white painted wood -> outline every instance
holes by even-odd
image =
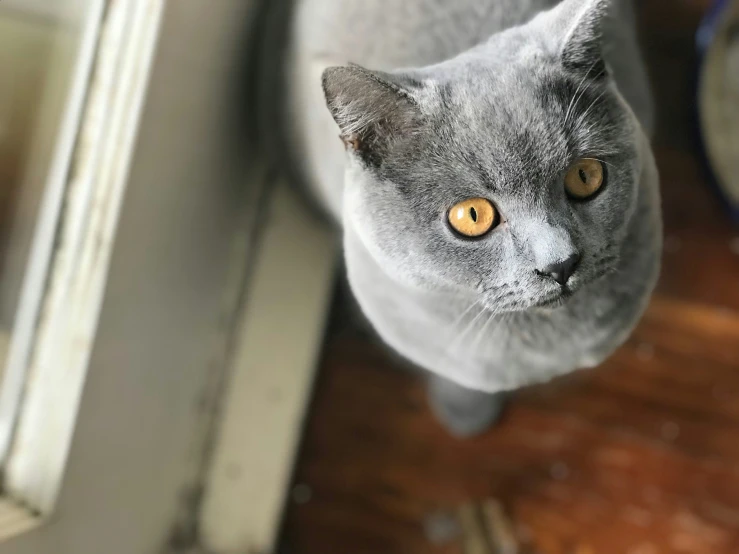
[[[221,554],[239,554],[247,552],[272,552],[303,422],[323,334],[332,287],[337,245],[330,230],[317,225],[284,183],[280,182],[268,208],[260,214],[264,222],[257,261],[247,294],[247,301],[236,338],[236,346],[212,465],[206,480],[205,499],[201,521],[202,545],[206,551]]]
[[[75,153],[75,163],[69,175],[61,228],[37,333],[14,445],[5,473],[5,489],[41,514],[48,514],[52,510],[60,487],[91,351],[121,203],[156,37],[163,0],[132,0],[128,2],[113,2],[108,8],[98,44],[96,61]]]
[[[40,107],[40,118],[43,123],[40,134],[52,136],[54,143],[51,164],[47,164],[44,152],[32,158],[37,171],[24,186],[33,186],[33,179],[43,181],[45,189],[40,212],[30,216],[37,221],[20,297],[5,369],[0,387],[0,461],[7,462],[27,375],[28,365],[51,261],[55,238],[69,170],[93,63],[104,4],[104,0],[89,0],[83,9],[78,2],[62,2],[55,6],[60,10],[70,10],[68,17],[78,17],[78,28],[60,31],[55,44],[56,50],[50,64],[59,69],[50,75],[48,82],[48,95]],[[76,60],[70,75],[60,73],[69,71],[68,60],[70,56]]]
[[[85,0],[55,0],[53,3],[48,0],[0,0],[0,9],[5,10],[11,10],[27,16],[38,17],[52,21],[67,21],[72,22],[76,20],[71,12],[84,6]]]
[[[135,128],[137,87],[116,81],[129,73],[130,83],[137,81],[124,62],[93,85],[83,133],[67,204],[71,219],[61,227],[57,252],[46,291],[38,332],[30,324],[27,336],[37,338],[30,373],[16,352],[18,386],[30,385],[8,472],[10,489],[54,517],[35,517],[6,497],[0,500],[0,554],[152,554],[208,551],[225,554],[242,544],[272,545],[297,441],[328,306],[335,245],[328,231],[311,218],[282,183],[266,207],[264,172],[234,131],[237,83],[243,74],[245,40],[254,3],[242,0],[223,0],[205,5],[201,0],[177,0],[166,5],[160,38],[129,171],[127,149]],[[248,501],[235,512],[223,512],[239,503],[224,478],[234,462],[245,472],[237,486],[264,499],[264,509]],[[254,253],[256,230],[264,226],[259,250]],[[205,506],[196,501],[203,484],[207,484]],[[280,398],[262,398],[264,392],[280,392]],[[133,3],[115,2],[121,10],[132,9]],[[70,162],[58,161],[53,177]],[[197,537],[198,517],[207,530]],[[67,124],[80,120],[81,110]]]
[[[6,497],[0,499],[0,541],[37,528],[41,523],[41,519],[30,511],[24,506]]]
[[[196,529],[197,494],[209,473],[205,470],[227,360],[234,361],[224,404],[224,424],[214,445],[213,490],[220,486],[218,459],[250,462],[247,451],[236,449],[241,399],[252,400],[248,369],[255,363],[293,364],[303,385],[284,389],[285,404],[263,405],[275,419],[275,443],[284,455],[271,459],[279,466],[270,472],[250,475],[251,484],[264,478],[264,486],[254,488],[266,499],[282,498],[305,400],[327,308],[333,243],[324,230],[304,212],[285,189],[278,192],[275,218],[286,205],[294,216],[282,230],[269,225],[260,254],[251,257],[255,229],[263,222],[264,173],[234,132],[235,86],[243,74],[244,44],[253,2],[226,0],[205,4],[200,0],[178,0],[167,3],[160,39],[109,262],[96,331],[91,333],[91,319],[70,318],[92,343],[61,488],[52,518],[40,523],[25,512],[7,512],[35,527],[0,543],[0,554],[153,554],[200,551]],[[235,526],[252,528],[255,537],[273,537],[279,509],[273,499],[264,514],[243,512],[212,527],[212,540],[240,539]],[[266,329],[255,325],[267,297],[291,298],[300,317],[295,322],[272,319]],[[78,233],[78,265],[69,275],[94,268],[82,232]],[[74,338],[55,327],[45,313],[40,337]],[[272,277],[274,270],[302,268],[302,290],[286,275]],[[69,390],[80,385],[80,374],[73,373],[69,383],[58,381],[68,399],[77,400]],[[36,421],[28,430],[50,430],[38,402]],[[70,287],[70,298],[95,305],[82,288]],[[31,485],[40,506],[49,500],[48,487]],[[217,492],[212,505],[224,506],[233,500]],[[255,385],[272,385],[263,366]],[[277,325],[280,331],[268,345],[263,334]],[[244,291],[243,321],[236,299]],[[104,203],[114,212],[117,201],[110,195]],[[103,167],[107,149],[103,147],[98,161]],[[51,279],[50,302],[58,280]],[[252,427],[251,439],[258,439],[258,427]],[[234,335],[234,321],[245,322]],[[120,166],[113,172],[119,176],[127,173]],[[273,382],[284,385],[285,373]],[[266,348],[284,351],[278,357]],[[21,440],[15,454],[25,451]],[[32,396],[41,385],[31,385]]]

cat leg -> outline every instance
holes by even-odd
[[[448,431],[453,435],[460,438],[467,438],[481,434],[497,422],[504,407],[508,393],[504,392],[496,393],[487,393],[465,388],[439,376],[433,375],[430,378],[428,393],[430,406],[433,412]]]

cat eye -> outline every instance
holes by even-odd
[[[596,194],[601,188],[604,182],[604,169],[602,164],[599,160],[583,158],[579,160],[570,167],[565,177],[565,188],[568,195],[577,200],[584,200],[589,198]]]
[[[457,232],[465,237],[476,238],[483,236],[495,226],[497,218],[497,214],[494,206],[489,200],[482,198],[473,198],[461,202],[453,206],[449,211],[447,216],[450,226]]]

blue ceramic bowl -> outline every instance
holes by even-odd
[[[736,153],[714,147],[718,141],[722,141],[725,137],[711,136],[717,130],[710,125],[711,118],[707,118],[705,107],[710,101],[710,97],[720,98],[721,92],[719,84],[723,86],[730,79],[728,62],[725,58],[726,48],[717,49],[717,43],[726,44],[730,39],[729,34],[736,34],[732,41],[739,41],[739,34],[735,32],[739,27],[739,0],[717,0],[705,16],[696,34],[696,44],[699,56],[699,61],[695,92],[696,120],[701,143],[703,158],[710,175],[712,183],[723,199],[733,219],[739,222],[739,175],[727,175],[726,171],[722,173],[719,169],[719,163],[724,164],[726,156],[732,156],[734,160],[739,160],[739,119],[730,133],[735,138],[730,142],[737,145]],[[717,71],[724,71],[726,76],[719,79],[709,79],[707,74],[720,75]],[[729,21],[733,11],[734,21]],[[737,75],[735,82],[739,83],[739,75]]]

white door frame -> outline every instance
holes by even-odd
[[[107,266],[107,276],[59,495],[51,515],[34,528],[0,543],[0,554],[144,554],[205,551],[226,554],[271,550],[327,313],[336,248],[332,235],[307,212],[282,182],[269,183],[265,171],[233,130],[236,83],[245,62],[243,49],[255,3],[241,0],[175,0],[167,3],[116,232]],[[256,491],[266,508],[259,511],[256,497],[240,507],[229,489],[232,485],[242,491]],[[235,463],[242,477],[233,485],[230,476]],[[265,399],[277,392],[282,400],[268,403]],[[192,531],[199,526],[206,531],[201,537]]]

